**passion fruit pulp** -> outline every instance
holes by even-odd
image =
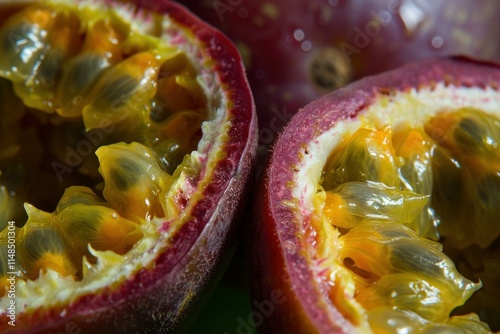
[[[0,39],[2,46],[0,57],[0,209],[0,278],[1,332],[47,333],[68,328],[116,332],[167,332],[178,328],[199,300],[202,290],[209,286],[233,249],[237,214],[241,211],[256,148],[256,119],[253,101],[239,54],[229,40],[217,31],[193,16],[181,6],[167,1],[121,3],[110,1],[33,1],[1,5]]]
[[[252,299],[269,302],[279,292],[282,298],[264,318],[259,329],[272,333],[489,333],[500,330],[499,258],[500,215],[498,201],[500,176],[500,66],[460,59],[417,62],[383,74],[363,79],[311,103],[290,122],[276,143],[264,179],[264,192],[258,202],[260,213],[254,240],[255,257],[252,266],[256,280],[252,288]]]

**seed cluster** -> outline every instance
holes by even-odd
[[[342,311],[347,312],[355,304],[361,305],[366,312],[369,324],[374,331],[387,332],[402,328],[412,328],[418,332],[467,329],[475,333],[489,332],[489,328],[474,312],[493,328],[498,327],[498,307],[494,305],[500,296],[497,283],[500,278],[500,271],[491,269],[500,266],[498,255],[498,240],[500,236],[500,202],[500,120],[480,110],[468,108],[441,112],[432,117],[420,128],[402,124],[394,128],[360,128],[332,153],[324,171],[322,190],[317,194],[316,205],[319,215],[339,231],[337,261],[346,270],[332,273],[332,280],[352,293],[353,303],[342,302],[334,291],[331,296]],[[338,282],[341,275],[348,275],[354,287]],[[470,298],[478,290],[479,298]],[[470,297],[469,303],[458,310]],[[449,315],[471,313],[467,315]]]
[[[196,68],[183,51],[164,42],[161,38],[139,32],[111,9],[47,2],[13,8],[0,24],[0,99],[0,222],[15,220],[20,227],[16,230],[18,255],[17,273],[20,278],[34,280],[48,270],[79,279],[85,275],[85,264],[96,262],[89,249],[125,254],[143,235],[142,224],[157,217],[173,217],[176,213],[168,200],[170,187],[180,173],[175,171],[190,165],[189,154],[195,149],[201,136],[201,124],[207,117],[205,96],[198,82]],[[6,226],[0,226],[0,249],[3,258],[6,241]],[[0,260],[0,279],[6,278],[6,268]]]

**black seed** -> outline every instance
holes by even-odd
[[[94,54],[84,54],[77,59],[68,69],[65,75],[64,82],[65,86],[63,88],[68,92],[71,97],[82,95],[89,89],[99,76],[104,68],[108,66],[108,61],[100,55]]]
[[[42,257],[42,255],[48,252],[55,253],[64,253],[65,249],[64,241],[61,237],[58,232],[50,228],[42,228],[31,230],[27,235],[25,241],[25,252],[32,260],[36,260]]]
[[[433,185],[433,197],[435,201],[452,208],[456,208],[460,207],[460,203],[463,190],[463,185],[461,171],[459,167],[454,163],[451,156],[446,149],[439,148],[434,150],[432,158],[432,167],[434,184]]]
[[[164,102],[158,99],[154,99],[151,103],[150,119],[154,122],[159,123],[165,120],[172,114],[171,110],[168,109]]]
[[[132,97],[133,94],[139,86],[138,80],[130,76],[125,75],[108,81],[106,84],[98,94],[95,99],[98,108],[104,110],[107,108],[111,107],[111,112],[115,112],[118,109],[126,105]]]
[[[359,276],[365,279],[371,279],[374,275],[371,273],[357,266],[355,262],[352,258],[348,257],[345,257],[343,261],[344,266],[346,267],[354,273]]]
[[[131,160],[123,158],[116,161],[116,167],[111,167],[110,174],[111,180],[116,189],[120,191],[125,191],[134,186],[139,180],[141,173],[138,166]]]
[[[500,174],[489,173],[479,180],[477,184],[477,196],[484,206],[485,207],[490,210],[496,210],[500,209]]]
[[[454,137],[460,145],[465,149],[470,152],[479,152],[484,146],[483,139],[486,135],[482,127],[478,124],[472,119],[468,118],[463,118],[460,122],[458,126],[454,132]]]
[[[99,227],[103,220],[102,214],[93,210],[89,209],[77,216],[71,217],[70,221],[68,222],[70,226],[67,227],[67,231],[73,234],[73,239],[76,240],[85,242],[85,243],[94,241],[95,237],[99,232]],[[78,211],[75,212],[78,213]]]
[[[176,168],[182,161],[185,154],[187,153],[185,147],[178,142],[174,140],[168,140],[156,146],[155,149],[158,153],[160,162],[163,169],[169,174],[173,174]]]
[[[63,60],[63,55],[59,50],[54,52],[49,52],[41,63],[37,76],[40,81],[41,85],[47,88],[50,88],[54,86],[55,82],[59,77],[61,72]]]

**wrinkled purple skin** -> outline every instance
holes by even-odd
[[[497,27],[500,14],[500,2],[487,0],[472,1],[468,0],[243,0],[179,0],[203,19],[219,28],[233,40],[242,52],[247,68],[249,81],[253,91],[259,118],[259,139],[260,149],[267,149],[274,139],[276,134],[300,108],[331,90],[319,87],[311,77],[312,58],[323,49],[333,47],[340,51],[352,71],[352,80],[391,69],[414,60],[454,55],[465,55],[484,60],[500,60],[500,31]]]
[[[171,240],[171,245],[157,258],[154,269],[145,269],[114,291],[84,297],[68,307],[47,310],[41,309],[34,314],[18,314],[15,327],[7,325],[8,317],[0,313],[0,333],[149,333],[153,334],[179,332],[185,325],[203,295],[218,279],[236,245],[240,227],[238,221],[245,205],[257,144],[257,123],[254,103],[238,51],[224,35],[192,15],[184,8],[175,3],[164,0],[146,1],[136,0],[137,7],[170,15],[171,20],[185,27],[194,34],[195,38],[203,43],[203,52],[217,63],[215,69],[225,87],[224,91],[232,105],[228,111],[233,117],[228,139],[223,149],[226,153],[226,158],[219,162],[215,169],[212,182],[204,190],[204,198],[197,203],[192,212],[192,217]]]
[[[285,204],[294,202],[290,185],[300,167],[300,159],[315,159],[303,150],[306,145],[332,127],[335,123],[344,119],[355,118],[359,112],[374,102],[378,95],[386,95],[415,88],[430,87],[442,81],[447,85],[471,87],[493,87],[500,95],[500,64],[481,63],[463,58],[430,61],[424,61],[408,64],[391,71],[362,79],[308,104],[302,111],[295,115],[276,141],[261,187],[261,193],[255,204],[258,209],[257,224],[252,239],[254,245],[251,266],[252,299],[261,303],[271,300],[271,296],[278,291],[283,296],[279,303],[274,303],[272,312],[265,317],[258,329],[260,333],[289,333],[304,334],[321,333],[346,334],[354,332],[354,328],[341,314],[326,294],[330,288],[316,276],[312,269],[315,265],[310,252],[302,248],[310,227],[307,221],[297,222],[296,213],[298,209]],[[255,306],[254,312],[263,312]]]

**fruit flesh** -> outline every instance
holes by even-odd
[[[497,262],[495,241],[500,231],[498,208],[494,202],[496,197],[495,186],[499,179],[498,148],[499,118],[476,108],[465,107],[457,110],[442,111],[423,119],[424,125],[408,124],[408,120],[392,129],[386,125],[377,128],[376,121],[368,121],[372,127],[362,127],[336,146],[326,165],[320,190],[315,196],[317,228],[333,235],[340,248],[339,254],[329,254],[339,261],[323,274],[332,282],[330,297],[348,319],[358,325],[366,318],[373,332],[394,332],[405,328],[418,332],[467,329],[475,333],[489,332],[488,323],[494,330],[498,330],[497,316],[498,308],[490,302],[498,298],[495,282],[500,278],[494,270],[484,271],[483,267],[463,273],[478,284],[462,276],[455,266],[460,268],[470,246],[481,249],[483,253],[474,261],[493,264]],[[475,314],[449,317],[454,309],[466,302],[484,283],[483,290],[490,292],[489,298],[476,299],[465,305],[466,313],[475,312],[481,315],[482,323]],[[339,299],[337,289],[349,291],[349,283],[354,286],[351,298]],[[449,256],[442,252],[443,246],[428,239],[441,240]],[[455,187],[466,184],[468,191],[458,191]],[[488,183],[481,181],[485,176],[489,177]],[[408,201],[409,197],[419,201]]]
[[[89,282],[85,278],[88,274],[98,280],[106,275],[96,273],[104,266],[118,264],[149,249],[157,238],[160,224],[177,216],[180,211],[170,194],[173,184],[188,177],[195,182],[199,170],[189,153],[196,148],[201,132],[202,122],[207,119],[206,99],[198,82],[195,66],[181,49],[167,44],[156,36],[148,35],[125,21],[114,11],[100,7],[78,7],[73,4],[43,2],[20,8],[11,14],[0,28],[0,37],[5,47],[0,59],[0,93],[4,98],[0,118],[2,128],[0,145],[0,206],[4,215],[2,222],[12,221],[25,226],[17,228],[18,258],[17,278],[19,283],[36,288],[36,280],[47,290],[47,280],[57,279]],[[7,266],[1,266],[2,294],[6,293]],[[7,244],[7,230],[2,226],[0,237],[2,252]],[[150,28],[160,28],[161,20],[152,19]],[[53,189],[48,196],[45,189]]]

